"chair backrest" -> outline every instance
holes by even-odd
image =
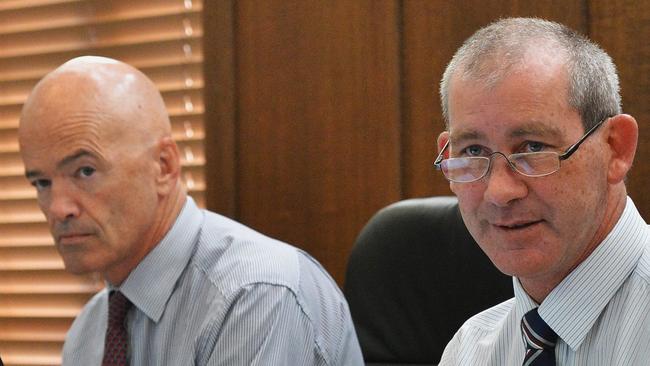
[[[437,364],[445,346],[465,320],[478,312],[512,297],[512,280],[495,268],[470,235],[461,219],[456,197],[433,197],[421,199],[410,199],[390,205],[373,216],[358,236],[349,259],[344,289],[367,364]]]

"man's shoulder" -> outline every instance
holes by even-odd
[[[514,309],[515,303],[515,298],[512,298],[485,310],[469,318],[461,327],[461,331],[466,332],[491,332],[502,328],[505,324]]]
[[[314,262],[305,259],[310,257],[305,253],[295,247],[260,233],[240,223],[220,215],[206,211],[204,224],[199,235],[197,246],[190,265],[215,286],[225,295],[231,294],[246,286],[255,285],[268,285],[285,287],[294,292],[298,292],[305,265],[309,267],[318,265]]]
[[[76,319],[82,321],[89,317],[91,321],[96,321],[96,317],[98,314],[103,314],[105,313],[104,309],[108,307],[108,294],[109,290],[106,287],[101,290],[92,296],[88,302],[84,306],[79,314]]]
[[[247,294],[273,292],[277,287],[285,301],[295,304],[310,325],[319,348],[326,354],[336,354],[341,340],[354,333],[345,300],[336,283],[316,260],[302,250],[280,241],[266,236],[232,220],[216,214],[206,212],[205,224],[200,233],[196,251],[190,264],[194,273],[201,276],[220,292],[227,304]]]
[[[107,315],[105,310],[108,306],[108,290],[105,288],[92,297],[85,305],[74,321],[67,333],[64,345],[63,352],[64,361],[74,360],[77,355],[92,355],[98,351],[94,349],[99,342],[103,342],[106,326],[105,320]],[[64,364],[80,364],[73,362],[64,362]]]

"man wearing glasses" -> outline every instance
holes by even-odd
[[[562,25],[538,19],[503,19],[478,31],[457,52],[446,69],[441,84],[442,106],[447,128],[438,138],[439,154],[434,163],[450,182],[451,189],[457,195],[464,222],[480,246],[499,270],[513,276],[514,298],[474,316],[464,324],[446,347],[440,365],[650,365],[650,228],[627,195],[624,179],[634,159],[639,129],[634,118],[621,112],[618,78],[610,57],[596,45]]]

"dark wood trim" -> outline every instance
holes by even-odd
[[[204,71],[205,130],[206,134],[205,142],[206,164],[205,168],[206,184],[206,204],[208,209],[233,218],[237,218],[237,153],[236,124],[237,118],[236,85],[235,4],[235,0],[221,0],[217,1],[205,1],[204,6],[204,35],[203,39]]]

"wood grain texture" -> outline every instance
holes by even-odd
[[[399,82],[397,16],[396,1],[336,1],[332,2],[272,0],[270,1],[237,1],[238,105],[238,219],[265,233],[303,248],[321,261],[337,280],[342,281],[347,255],[358,233],[369,217],[381,207],[400,199]]]
[[[236,85],[234,23],[234,2],[230,0],[221,0],[213,2],[206,2],[203,14],[205,38],[203,38],[204,60],[203,66],[205,89],[205,150],[206,158],[205,173],[207,182],[206,189],[206,204],[208,209],[233,218],[237,217],[238,205],[236,191],[236,127]]]

